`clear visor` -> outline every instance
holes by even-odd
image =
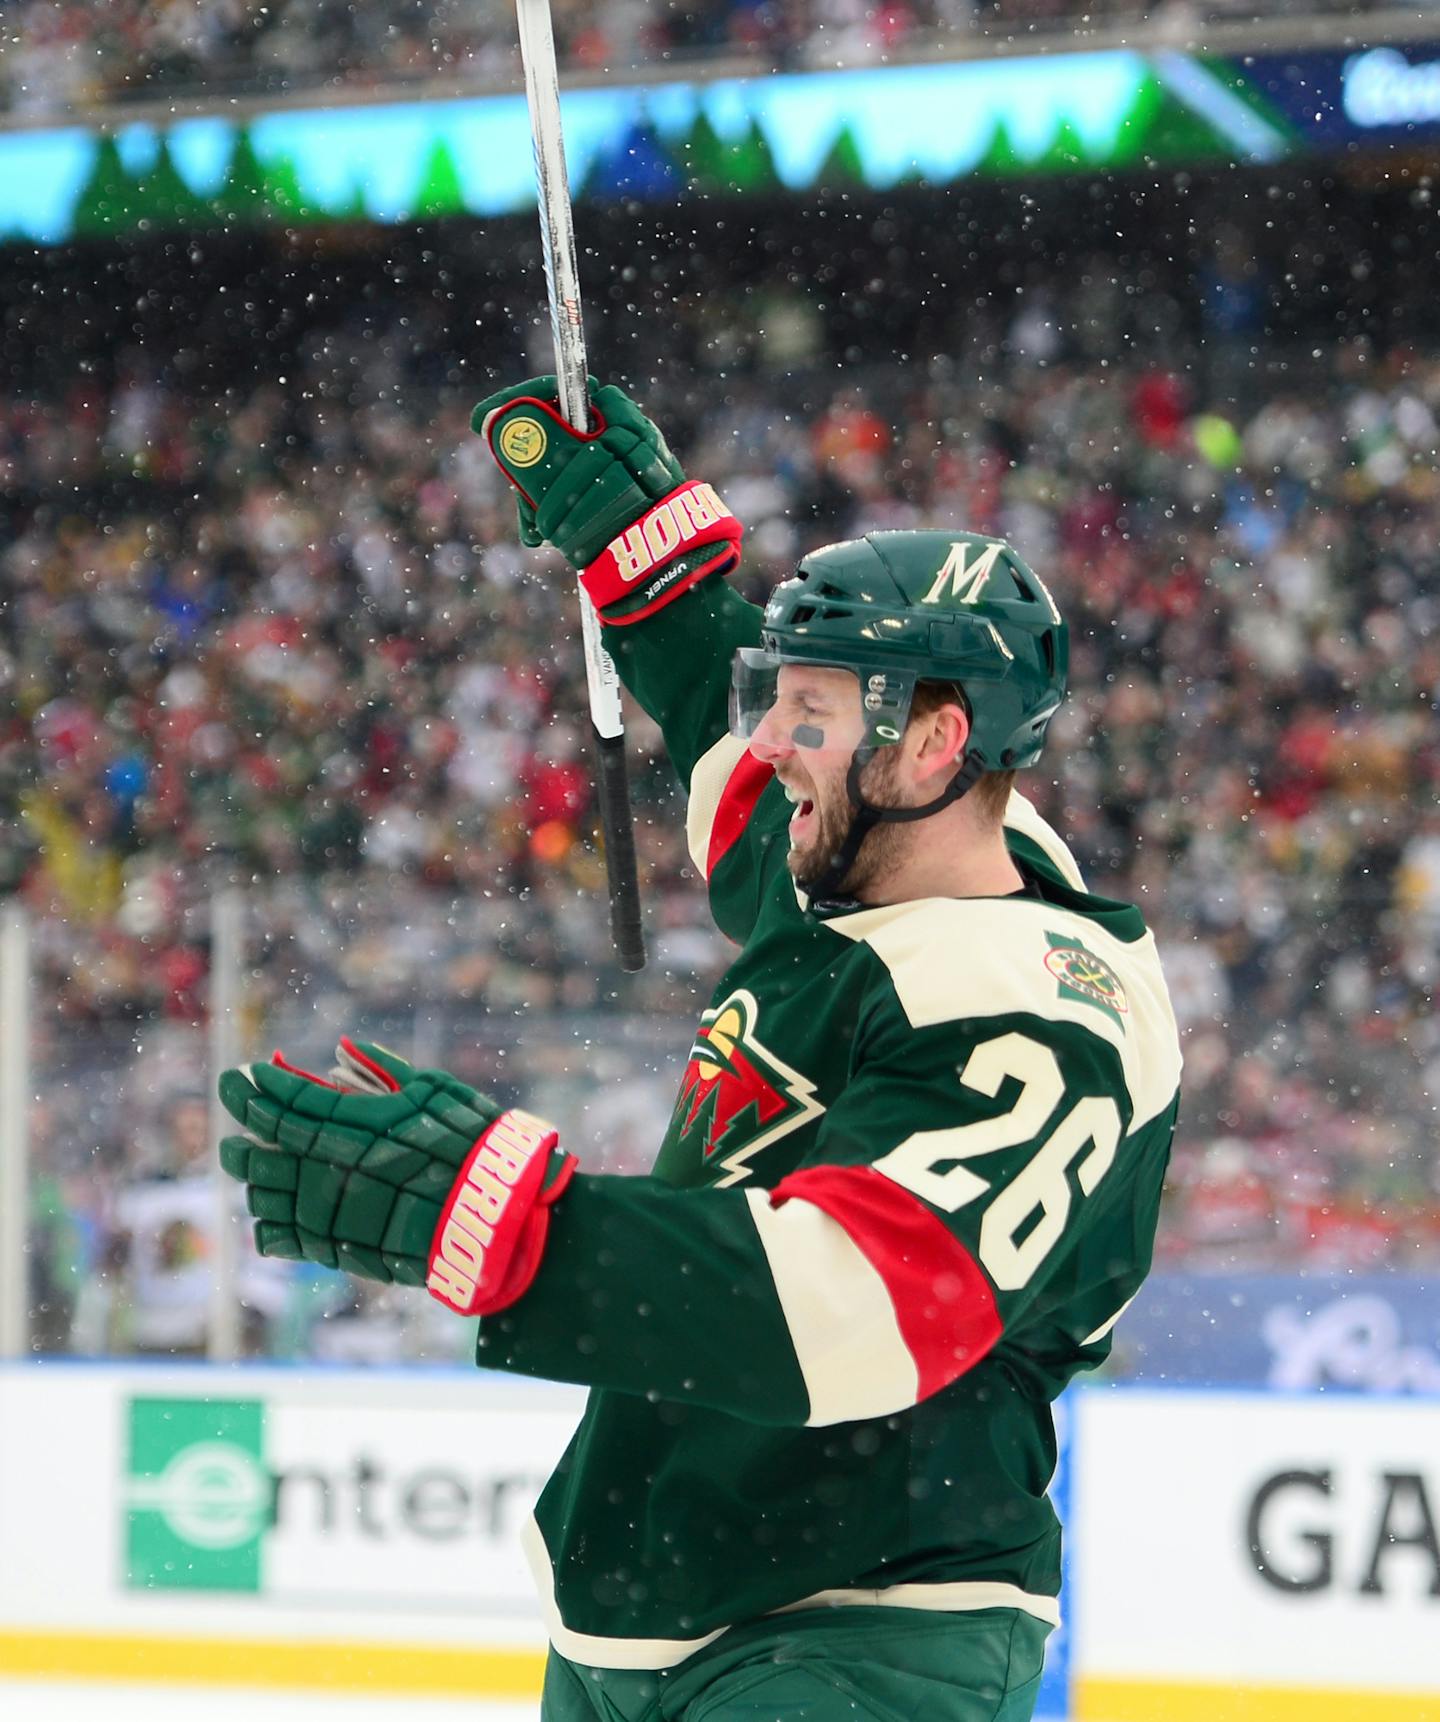
[[[872,673],[864,684],[853,666],[790,661],[791,675],[781,682],[786,660],[762,647],[738,648],[733,659],[730,701],[730,732],[748,742],[770,718],[775,739],[812,750],[835,744],[849,748],[897,741],[904,724],[913,685],[912,677]],[[837,672],[846,679],[837,683]]]
[[[742,648],[737,649],[733,657],[729,709],[730,734],[749,741],[776,702],[781,659],[762,648]]]

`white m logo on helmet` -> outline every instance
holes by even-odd
[[[948,594],[956,603],[971,604],[978,602],[991,574],[995,562],[1005,547],[1000,543],[991,543],[982,550],[973,566],[966,563],[973,546],[962,542],[954,542],[930,589],[921,601],[925,603],[940,603]]]

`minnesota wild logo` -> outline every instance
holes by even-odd
[[[703,1015],[681,1085],[671,1126],[682,1143],[698,1132],[706,1161],[718,1156],[726,1173],[717,1183],[731,1185],[750,1175],[750,1156],[824,1112],[824,1106],[814,1098],[814,1085],[767,1049],[755,1035],[759,1009],[753,996],[743,988]]]
[[[1076,936],[1047,932],[1050,948],[1045,959],[1046,968],[1057,979],[1059,996],[1085,1002],[1104,1012],[1124,1031],[1129,1008],[1123,985],[1111,966],[1086,947]]]
[[[544,456],[547,446],[546,432],[538,420],[532,417],[517,417],[509,420],[501,427],[497,441],[501,453],[512,466],[527,468],[535,464]]]

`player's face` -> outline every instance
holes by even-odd
[[[790,845],[788,866],[798,883],[807,888],[819,882],[844,840],[854,812],[845,784],[852,757],[865,732],[858,679],[850,671],[784,664],[778,674],[775,701],[750,739],[751,752],[772,766],[795,806],[788,827]],[[851,894],[885,865],[883,851],[891,833],[882,827],[868,835],[844,886]],[[867,766],[863,784],[869,795],[875,775],[888,776],[889,761],[878,759]]]

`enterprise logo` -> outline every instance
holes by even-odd
[[[131,1476],[124,1492],[130,1514],[155,1513],[173,1536],[194,1549],[225,1550],[238,1548],[254,1539],[270,1522],[274,1505],[274,1481],[255,1455],[238,1445],[222,1441],[198,1442],[182,1449],[171,1458],[157,1477]]]

